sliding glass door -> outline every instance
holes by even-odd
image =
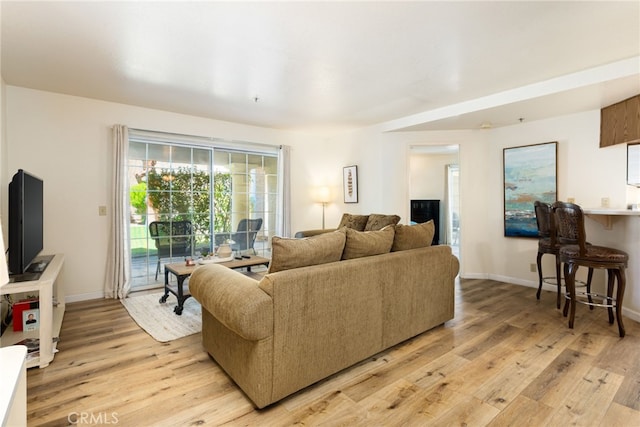
[[[133,288],[140,289],[155,287],[164,281],[163,264],[171,262],[182,262],[187,256],[196,258],[202,254],[213,251],[222,243],[230,243],[237,252],[270,256],[270,238],[275,231],[278,194],[278,159],[276,154],[181,144],[160,143],[131,139],[129,147],[129,173],[131,208],[130,234]],[[247,224],[260,225],[256,232],[247,232]],[[238,232],[239,228],[245,228],[245,232]]]

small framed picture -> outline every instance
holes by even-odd
[[[31,331],[39,329],[39,309],[29,309],[31,310],[26,310],[22,311],[23,331]]]
[[[358,183],[357,166],[353,166],[343,167],[344,200],[344,203],[358,203]]]

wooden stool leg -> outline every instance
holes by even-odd
[[[570,301],[569,328],[573,330],[574,324],[575,313],[576,305],[575,282],[575,275],[577,270],[577,266],[572,263],[565,263],[565,283],[570,297]],[[566,312],[566,305],[565,310]]]
[[[612,304],[613,292],[618,270],[616,269],[607,269],[607,297],[606,301],[609,307],[607,307],[608,313],[609,323],[612,324],[614,323],[614,317]],[[618,277],[618,284],[620,280]]]
[[[536,298],[539,300],[541,295],[541,291],[543,282],[543,276],[541,263],[541,259],[543,255],[543,253],[542,252],[538,252],[537,257],[537,267],[539,279],[539,286],[536,294]]]
[[[557,291],[557,309],[561,309],[562,282],[561,269],[561,263],[559,258],[556,254],[556,269]]]
[[[619,268],[621,269],[616,270],[616,274],[618,282],[616,298],[616,316],[618,324],[619,330],[619,335],[621,338],[625,336],[625,330],[622,318],[621,311],[622,305],[626,284],[626,276],[624,267]]]
[[[566,317],[568,316],[568,312],[570,304],[570,298],[565,298],[565,302],[563,310],[563,316]],[[569,268],[567,263],[565,263],[564,266],[565,289],[565,293],[568,294],[568,289],[566,281],[567,281],[568,269]]]
[[[588,271],[588,276],[587,280],[586,289],[588,300],[590,304],[593,304],[593,302],[591,294],[591,286],[593,275],[593,273],[594,269],[590,267]],[[593,305],[589,305],[590,309],[593,311],[594,307]]]

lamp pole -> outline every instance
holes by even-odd
[[[325,229],[325,207],[327,203],[326,202],[322,202],[322,229]]]
[[[317,189],[315,195],[315,201],[322,204],[322,229],[325,229],[325,211],[326,205],[331,201],[330,195],[330,191],[328,187],[324,186]]]

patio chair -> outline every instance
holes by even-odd
[[[155,278],[156,281],[161,270],[161,259],[166,257],[171,258],[177,256],[188,256],[192,255],[193,240],[192,223],[189,221],[154,221],[149,224],[150,237],[154,240],[157,251],[158,260]]]
[[[251,249],[255,255],[256,253],[254,246],[257,234],[261,227],[263,222],[263,218],[259,218],[255,219],[243,219],[239,221],[236,232],[232,233],[221,233],[215,235],[215,240],[217,247],[228,239],[234,241],[231,245],[232,250],[239,252]]]

